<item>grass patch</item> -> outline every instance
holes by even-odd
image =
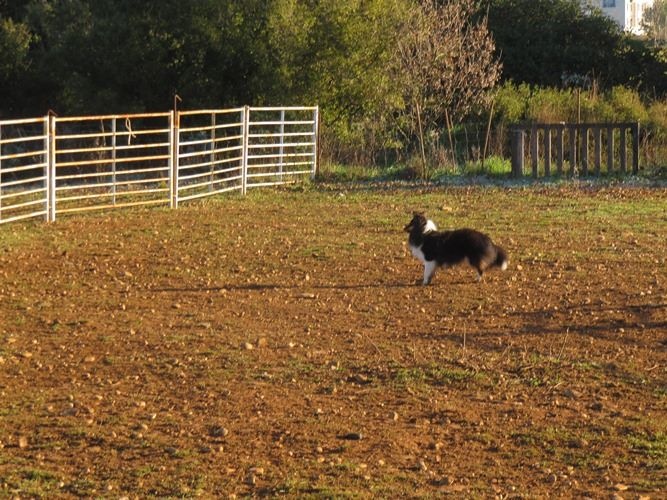
[[[649,459],[653,466],[659,468],[663,468],[667,467],[667,433],[663,432],[658,432],[654,434],[641,433],[629,436],[628,439],[631,450],[644,456]]]
[[[401,387],[408,387],[417,388],[421,387],[450,385],[472,380],[480,380],[484,376],[471,370],[458,368],[450,368],[434,364],[425,366],[405,368],[400,368],[395,371],[393,375],[393,380],[395,384]]]

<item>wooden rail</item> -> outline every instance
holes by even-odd
[[[640,127],[638,121],[628,123],[593,123],[571,124],[565,123],[518,125],[512,128],[512,173],[514,177],[521,177],[525,174],[526,154],[525,146],[527,134],[529,147],[528,154],[533,178],[537,178],[542,170],[544,176],[552,176],[552,165],[555,161],[556,174],[560,176],[564,174],[588,176],[592,168],[594,175],[600,175],[604,164],[607,174],[617,171],[621,174],[626,174],[628,170],[628,133],[632,141],[631,154],[631,166],[633,174],[637,174],[639,169],[639,133]],[[615,145],[618,138],[618,147]]]

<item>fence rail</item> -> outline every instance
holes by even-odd
[[[315,174],[317,167],[319,108],[315,107],[246,107],[142,114],[59,117],[54,115],[33,119],[0,121],[0,223],[38,217],[53,222],[58,214],[141,205],[164,204],[176,208],[180,202],[237,190],[245,194],[249,188],[290,183]]]
[[[512,172],[515,177],[523,176],[526,156],[525,137],[529,133],[529,149],[528,153],[533,177],[552,175],[552,163],[555,162],[557,175],[570,174],[590,175],[591,167],[596,175],[600,175],[604,167],[607,174],[616,171],[622,174],[628,173],[628,133],[632,142],[631,155],[632,173],[637,174],[639,167],[639,122],[630,123],[536,124],[522,126],[514,126],[512,134]]]

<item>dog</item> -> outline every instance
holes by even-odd
[[[478,272],[478,282],[482,279],[483,273],[489,268],[498,267],[502,270],[506,270],[509,262],[506,251],[493,243],[489,236],[476,230],[466,228],[449,231],[438,231],[436,225],[422,213],[415,213],[410,223],[405,226],[404,230],[409,233],[408,242],[412,255],[422,262],[424,266],[423,286],[429,285],[438,267],[449,267],[466,262]]]

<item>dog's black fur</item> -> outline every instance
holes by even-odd
[[[410,234],[408,241],[412,254],[424,264],[424,274],[423,285],[429,285],[437,267],[450,267],[467,261],[477,272],[480,281],[484,272],[491,267],[499,267],[504,271],[508,264],[508,257],[504,249],[494,244],[488,235],[475,230],[466,228],[449,231],[439,231],[435,229],[435,225],[425,217],[423,213],[416,213],[408,225],[403,229]]]

